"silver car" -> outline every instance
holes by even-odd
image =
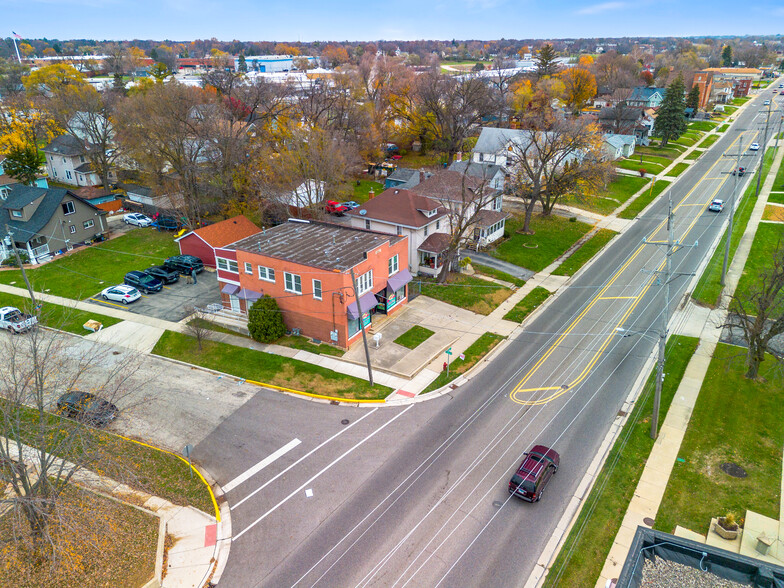
[[[123,216],[123,220],[126,224],[139,226],[140,227],[146,227],[152,225],[152,219],[143,214],[139,213],[129,213],[124,215]]]
[[[709,211],[716,212],[722,212],[724,205],[723,200],[719,199],[714,199],[711,203],[708,208]]]

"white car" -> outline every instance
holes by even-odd
[[[723,200],[719,199],[714,199],[711,203],[708,208],[709,211],[716,212],[722,212],[724,205]]]
[[[152,225],[152,219],[143,214],[139,213],[131,213],[123,215],[123,220],[126,224],[139,226],[140,227],[146,227]]]
[[[771,104],[771,101],[769,100],[765,100],[762,104],[766,106]]]
[[[105,289],[101,292],[101,295],[104,300],[110,300],[127,304],[135,301],[141,298],[140,292],[135,288],[121,283],[120,285],[112,286]]]
[[[760,147],[759,143],[755,142],[749,146],[749,150],[754,151],[756,151],[760,149]]]

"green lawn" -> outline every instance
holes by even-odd
[[[657,174],[661,172],[672,163],[668,160],[664,164],[656,162],[653,158],[649,159],[644,157],[641,163],[639,158],[631,157],[633,158],[615,162],[615,167],[618,168],[634,171],[636,172],[642,169],[647,173]],[[664,159],[662,158],[654,158],[656,159]]]
[[[771,261],[780,241],[784,243],[784,225],[763,223],[759,225],[752,244],[751,249],[736,290],[734,294],[746,302],[751,292],[759,286],[759,277],[771,268]]]
[[[417,324],[407,331],[394,340],[393,342],[413,350],[434,334],[434,332]]]
[[[775,203],[784,204],[784,192],[771,192],[768,197],[768,202],[773,203]]]
[[[567,219],[556,215],[544,216],[534,214],[531,220],[531,228],[535,234],[527,235],[517,232],[523,225],[523,217],[515,217],[507,219],[506,228],[511,236],[499,244],[494,251],[489,252],[495,257],[536,272],[540,271],[549,265],[565,252],[578,240],[591,229],[591,225],[579,222],[571,222]]]
[[[689,131],[702,131],[707,132],[713,130],[718,124],[718,123],[707,121],[692,121],[688,126]]]
[[[738,105],[739,106],[751,100],[751,97],[747,96],[748,97],[742,97],[734,98],[732,102],[734,105]]]
[[[384,184],[371,180],[355,180],[352,185],[353,191],[353,200],[361,204],[367,202],[369,198],[369,193],[372,188],[375,195],[377,195],[384,191]]]
[[[503,318],[510,321],[521,323],[528,315],[545,301],[551,295],[550,291],[542,287],[536,287],[530,292],[511,309]]]
[[[516,277],[500,270],[484,265],[472,262],[471,264],[475,271],[482,274],[504,281],[511,283],[519,287],[523,286],[525,284],[525,280]]]
[[[708,533],[710,518],[732,512],[741,518],[747,509],[778,520],[782,470],[782,445],[784,441],[784,405],[781,401],[782,379],[780,368],[770,355],[762,365],[760,375],[765,380],[755,381],[745,379],[744,349],[720,343],[717,347],[704,380],[655,522],[655,528],[671,533],[677,524],[702,534]],[[733,462],[745,469],[748,475],[744,478],[730,477],[720,469],[721,463]]]
[[[675,141],[676,144],[687,146],[689,147],[695,144],[700,138],[702,136],[701,133],[694,133],[686,132],[682,137]]]
[[[607,189],[602,191],[596,195],[585,198],[580,198],[573,196],[562,200],[561,202],[604,215],[608,215],[619,206],[625,202],[634,194],[647,184],[648,180],[639,176],[619,175],[607,185]]]
[[[435,390],[444,386],[455,379],[461,374],[466,372],[472,367],[505,338],[491,332],[487,332],[482,335],[464,351],[465,360],[462,360],[458,357],[453,356],[449,363],[449,376],[445,370],[441,372],[437,378],[421,392],[422,394]]]
[[[104,328],[119,323],[121,319],[100,314],[96,312],[86,311],[59,305],[47,303],[43,303],[39,321],[41,325],[81,335],[85,335],[91,333],[82,326],[90,319],[98,320]],[[31,303],[30,299],[26,297],[3,293],[0,297],[0,306],[14,306],[25,312],[32,313]]]
[[[635,148],[635,155],[641,153],[644,155],[648,155],[664,157],[671,159],[675,159],[681,154],[684,149],[681,147],[670,143],[667,147],[663,148],[658,145],[651,144],[650,146],[640,146]]]
[[[702,154],[702,152],[697,150],[695,150],[687,154],[684,158],[684,160],[695,160],[699,158]]]
[[[26,271],[35,290],[73,299],[84,299],[111,285],[122,283],[127,271],[143,269],[149,266],[162,263],[165,258],[180,253],[171,233],[147,228],[139,228],[115,239],[102,243],[83,248],[68,255],[57,258],[41,267]],[[0,282],[24,288],[24,283],[19,270],[0,271]]]
[[[558,266],[552,273],[554,275],[564,275],[569,276],[573,275],[586,263],[604,247],[618,232],[607,229],[601,229],[578,249]]]
[[[212,341],[204,341],[201,352],[194,337],[166,330],[153,349],[153,353],[230,374],[237,377],[310,393],[348,399],[382,399],[392,392],[390,388],[376,384],[372,389],[366,381],[339,373],[308,363],[243,347]]]
[[[696,301],[707,306],[714,307],[718,302],[722,289],[720,282],[726,239],[726,230],[723,236],[700,279],[692,295]],[[733,232],[730,242],[730,252],[728,264],[732,262],[735,251],[745,230],[756,200],[754,197],[757,181],[753,179],[747,188],[736,212],[734,218]],[[763,181],[772,163],[774,151],[771,147],[766,154],[763,170]]]
[[[421,279],[421,294],[480,314],[487,315],[511,295],[512,291],[502,285],[478,278],[461,274],[450,274],[446,284],[438,284],[436,280]]]
[[[714,144],[719,138],[719,135],[713,134],[706,136],[704,140],[699,143],[698,147],[704,148],[708,148]]]
[[[675,165],[672,169],[668,171],[666,175],[670,177],[677,177],[689,167],[689,163],[682,162]]]
[[[587,498],[577,519],[545,580],[544,586],[548,588],[587,587],[594,586],[601,571],[654,444],[650,436],[650,417],[653,405],[653,390],[655,386],[655,368],[650,375],[642,394],[628,420],[612,448],[595,484]],[[662,423],[674,395],[698,343],[696,338],[674,335],[669,338],[666,348],[666,377],[663,381],[660,410],[660,423]]]
[[[784,162],[779,168],[776,178],[775,178],[772,190],[777,190],[784,191]]]
[[[724,114],[729,115],[730,115],[737,111],[739,107],[736,106],[726,105],[724,107]]]
[[[670,181],[660,179],[656,181],[653,186],[637,198],[625,209],[619,214],[619,218],[629,219],[633,219],[660,194],[670,186]]]
[[[722,133],[726,131],[729,127],[731,125],[727,124],[724,124],[719,127],[717,132]]]

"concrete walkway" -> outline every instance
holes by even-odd
[[[474,263],[490,267],[527,281],[535,275],[533,271],[513,264],[496,258],[487,254],[477,251],[463,250],[461,253],[461,258],[469,257]]]

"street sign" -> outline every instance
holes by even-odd
[[[465,360],[465,356],[464,354],[460,354],[459,356],[460,360]]]
[[[190,458],[191,452],[192,454],[193,447],[191,444],[187,444],[183,450],[183,454],[188,458]]]
[[[452,352],[451,347],[449,348],[445,351],[446,354],[451,356],[452,354]]]

